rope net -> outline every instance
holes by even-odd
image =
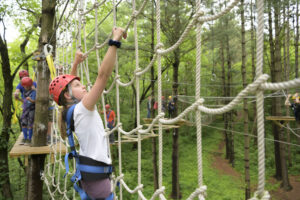
[[[275,83],[267,83],[269,75],[263,73],[263,7],[263,0],[257,0],[257,8],[258,14],[256,79],[244,89],[225,106],[213,108],[205,106],[200,94],[201,84],[201,33],[203,24],[217,19],[229,12],[238,4],[240,0],[232,0],[226,8],[213,16],[206,14],[200,0],[196,0],[196,12],[177,41],[172,46],[165,48],[161,41],[161,17],[160,0],[156,0],[156,44],[152,60],[147,64],[142,66],[139,62],[139,50],[137,24],[137,19],[141,16],[147,3],[152,1],[144,0],[139,2],[138,7],[136,1],[132,0],[132,12],[127,24],[125,30],[133,29],[135,56],[135,69],[133,75],[127,83],[121,82],[118,61],[115,67],[115,74],[111,83],[103,93],[101,99],[104,111],[105,95],[109,95],[115,87],[116,94],[116,106],[117,122],[114,130],[110,131],[107,126],[106,117],[103,115],[107,136],[114,131],[118,131],[118,157],[119,161],[118,174],[114,174],[111,188],[116,189],[116,183],[120,182],[120,189],[117,198],[122,200],[124,191],[132,194],[136,193],[140,199],[167,199],[164,194],[165,190],[163,183],[163,141],[162,132],[164,124],[174,124],[193,113],[195,114],[195,121],[197,136],[198,185],[187,199],[189,200],[197,198],[203,200],[205,199],[207,187],[203,184],[202,159],[202,124],[201,119],[202,113],[213,115],[219,115],[235,108],[246,98],[251,94],[256,96],[257,107],[258,157],[258,187],[252,199],[271,199],[264,187],[265,179],[264,113],[264,90],[280,90],[295,87],[300,84],[300,79],[296,79],[285,82]],[[81,49],[86,55],[93,54],[99,67],[101,63],[99,50],[106,46],[111,34],[102,32],[101,26],[104,20],[112,14],[113,20],[113,25],[117,25],[117,13],[116,9],[122,1],[111,1],[101,0],[92,2],[83,0],[77,0],[72,3],[68,1],[60,1],[57,11],[58,17],[62,16],[62,21],[58,29],[57,48],[55,62],[57,74],[68,73],[76,49]],[[162,56],[171,53],[180,46],[186,37],[190,34],[191,30],[196,31],[196,38],[195,95],[187,108],[176,117],[171,119],[165,119],[162,110]],[[141,76],[148,72],[156,62],[157,78],[158,113],[148,128],[144,129],[140,121],[140,103],[136,105],[137,118],[136,127],[131,130],[123,130],[121,107],[119,91],[124,87],[129,87],[135,83],[136,102],[140,102],[140,84]],[[146,198],[143,193],[141,162],[142,141],[142,135],[153,131],[155,123],[158,123],[158,158],[158,183],[159,187],[150,198]],[[75,162],[64,179],[65,169],[63,156],[59,150],[49,156],[42,177],[52,199],[57,199],[56,196],[63,196],[63,199],[75,199],[76,195],[69,178],[75,171]],[[137,135],[138,153],[137,159],[138,163],[137,169],[138,177],[135,188],[129,188],[126,182],[126,177],[122,172],[122,135],[129,136],[133,134]],[[55,139],[62,141],[67,147],[69,143],[61,138],[58,129],[62,120],[58,118],[59,108],[55,107],[52,131]],[[80,66],[79,74],[89,90],[91,85],[88,58]],[[91,33],[86,33],[87,20],[94,19],[94,28]],[[100,9],[108,13],[101,22],[98,17]],[[99,31],[107,37],[102,42],[98,39]],[[89,39],[94,34],[94,44],[90,44]],[[88,45],[93,47],[88,49]]]

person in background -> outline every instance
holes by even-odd
[[[111,131],[115,126],[115,112],[112,110],[111,109],[109,104],[106,104],[105,106],[106,114],[107,126]],[[110,144],[114,143],[115,141],[114,133],[111,133],[109,136],[109,140]]]
[[[35,89],[32,89],[33,82],[31,78],[27,77],[23,77],[25,78],[22,78],[21,83],[22,87],[25,89],[23,95],[24,95],[23,104],[23,112],[21,118],[21,122],[22,130],[24,138],[22,139],[21,144],[30,145],[33,133],[33,127],[34,117],[35,107],[36,93]]]
[[[147,102],[147,118],[151,118],[151,110],[152,106],[151,105],[152,98],[153,97],[149,96]]]
[[[299,94],[297,93],[296,92],[293,96],[290,94],[288,94],[287,99],[286,97],[285,104],[286,106],[290,106],[293,111],[295,118],[296,121],[300,121],[300,105]],[[290,103],[289,98],[290,100],[291,95],[292,96],[293,102],[294,103]]]
[[[172,118],[175,110],[175,104],[173,100],[172,96],[169,96],[168,107],[168,115],[169,113],[168,117],[171,118]]]
[[[29,77],[29,74],[27,70],[20,70],[19,73],[19,77],[20,81],[16,88],[15,92],[14,93],[14,98],[17,100],[19,100],[23,102],[25,89],[22,85],[21,82],[22,78],[27,77]],[[36,82],[33,82],[32,89],[35,89],[37,86]],[[21,95],[21,100],[19,97],[20,93]]]

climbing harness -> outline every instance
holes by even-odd
[[[65,177],[69,170],[69,166],[68,159],[75,158],[76,165],[76,169],[74,174],[71,178],[75,190],[80,196],[82,200],[94,200],[89,197],[85,191],[80,187],[78,181],[83,180],[81,179],[91,181],[99,180],[110,177],[108,176],[112,173],[113,169],[111,165],[106,165],[105,163],[99,162],[90,158],[84,156],[80,156],[76,151],[75,147],[73,134],[74,126],[74,120],[72,124],[72,122],[74,109],[76,105],[75,103],[68,109],[66,117],[67,129],[67,134],[71,150],[71,152],[65,155],[65,162],[66,172],[64,176]],[[113,193],[111,193],[110,196],[104,199],[94,199],[97,200],[113,200]]]

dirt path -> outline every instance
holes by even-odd
[[[223,152],[224,146],[225,144],[223,140],[219,145],[219,146],[215,154],[214,153],[214,158],[213,167],[217,169],[224,174],[229,175],[235,177],[240,180],[242,179],[242,177],[240,173],[235,170],[227,160],[223,158]]]
[[[300,176],[289,176],[289,180],[291,185],[292,185],[293,189],[292,190],[287,192],[280,188],[275,191],[270,191],[271,196],[274,197],[273,200],[300,200]],[[272,183],[278,182],[273,178],[268,181]]]
[[[219,170],[222,174],[225,174],[234,177],[238,180],[243,181],[243,176],[233,168],[232,168],[231,164],[227,160],[223,158],[223,151],[225,144],[223,140],[219,145],[218,149],[214,155],[214,161],[212,165],[215,169]],[[275,191],[269,191],[273,200],[300,200],[300,176],[289,176],[289,181],[293,188],[292,190],[287,192],[280,188]],[[274,184],[278,182],[273,178],[267,181]]]

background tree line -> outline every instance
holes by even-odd
[[[227,104],[234,97],[248,84],[255,80],[255,70],[256,12],[255,1],[249,0],[244,0],[231,12],[218,20],[204,24],[202,39],[202,51],[201,94],[204,98],[206,106],[219,106]],[[1,194],[6,199],[13,198],[17,186],[10,186],[15,172],[11,169],[15,167],[26,169],[21,158],[18,163],[8,158],[8,153],[20,131],[18,125],[10,123],[15,108],[13,104],[12,93],[19,79],[15,77],[19,69],[28,69],[32,76],[34,70],[38,72],[40,64],[31,60],[32,53],[44,43],[38,43],[39,38],[42,34],[42,14],[43,6],[50,6],[37,0],[26,1],[18,0],[11,4],[4,2],[0,7],[2,31],[0,36],[1,62],[1,74],[3,78],[0,83],[1,115],[0,158]],[[265,5],[264,72],[270,74],[270,82],[278,82],[298,78],[299,30],[299,0],[286,0],[282,1],[266,0]],[[245,174],[245,198],[250,198],[251,185],[255,183],[256,177],[255,173],[256,167],[252,160],[256,159],[255,151],[256,139],[250,140],[247,134],[256,135],[256,112],[255,101],[251,99],[244,99],[243,105],[221,116],[217,116],[209,122],[210,126],[222,126],[225,145],[225,158],[229,160],[231,165]],[[191,32],[180,47],[162,59],[163,93],[164,97],[173,96],[175,101],[176,109],[174,117],[194,101],[195,39],[195,30]],[[162,41],[165,47],[169,47],[177,41],[196,11],[194,1],[165,0],[161,2],[161,15]],[[183,127],[165,132],[172,132],[172,140],[169,144],[171,151],[170,163],[164,165],[171,173],[172,180],[166,184],[170,186],[170,197],[178,199],[186,195],[185,187],[187,183],[180,178],[182,170],[181,152],[186,147],[179,145],[190,137],[187,133],[195,131],[189,127]],[[267,153],[271,162],[267,167],[276,178],[282,182],[282,188],[290,191],[291,187],[288,176],[288,171],[294,172],[298,169],[293,163],[300,158],[295,153],[295,148],[277,142],[267,144]],[[142,16],[138,20],[138,27],[140,62],[141,69],[147,65],[152,58],[156,42],[155,1],[149,1]],[[123,128],[130,131],[136,124],[136,87],[132,87],[120,89],[121,116]],[[130,28],[128,38],[119,52],[119,59],[121,82],[127,82],[132,78],[135,67],[133,28]],[[154,96],[153,101],[157,99],[157,84],[156,65],[149,72],[141,77],[140,102],[142,109],[142,115],[146,116],[146,100],[149,95]],[[264,95],[272,95],[272,98],[265,98],[265,115],[282,116],[290,109],[283,105],[284,94],[298,92],[296,89],[288,91],[277,91],[278,96],[268,91]],[[277,140],[300,144],[300,140],[295,137],[289,132],[283,133],[276,125],[266,121],[266,136]],[[117,8],[117,26],[123,26],[127,23],[132,11],[131,1],[124,1]],[[228,1],[208,1],[203,2],[203,10],[207,13],[215,14],[229,5]],[[18,30],[19,36],[15,41],[7,44],[5,30],[6,22],[8,18],[12,19]],[[157,188],[157,148],[156,143],[157,138],[153,138],[151,142],[151,150],[153,177],[153,190]],[[94,37],[93,32],[95,15],[91,12],[86,19],[87,44],[90,49],[94,44]],[[107,36],[111,28],[113,20],[112,13],[101,25],[99,29],[99,38],[103,41]],[[88,57],[91,80],[95,79],[97,72],[97,59],[94,53]],[[61,49],[56,49],[56,59],[59,64],[70,64],[73,50],[66,53],[70,59],[65,58]],[[73,37],[76,33],[76,21],[72,20],[67,23],[61,23],[61,30],[73,30]],[[103,19],[112,8],[112,2],[107,2],[100,10],[98,17]],[[116,94],[114,90],[105,98],[116,108]],[[241,136],[234,134],[234,131],[241,131],[245,134],[241,145]],[[39,86],[47,88],[46,80]],[[44,160],[37,157],[36,165]],[[41,109],[41,117],[46,113],[45,109]],[[208,133],[204,132],[203,137],[209,139]],[[19,191],[27,191],[26,187],[21,187]],[[137,8],[143,2],[137,1]],[[223,139],[216,140],[216,146]],[[87,7],[91,6],[93,2],[88,2]],[[56,7],[62,2],[56,1]],[[101,51],[100,58],[105,54]],[[151,116],[155,116],[154,109]],[[290,124],[292,128],[297,124]],[[193,115],[188,119],[193,120]],[[205,154],[205,143],[203,150]],[[43,98],[47,98],[45,93]]]

